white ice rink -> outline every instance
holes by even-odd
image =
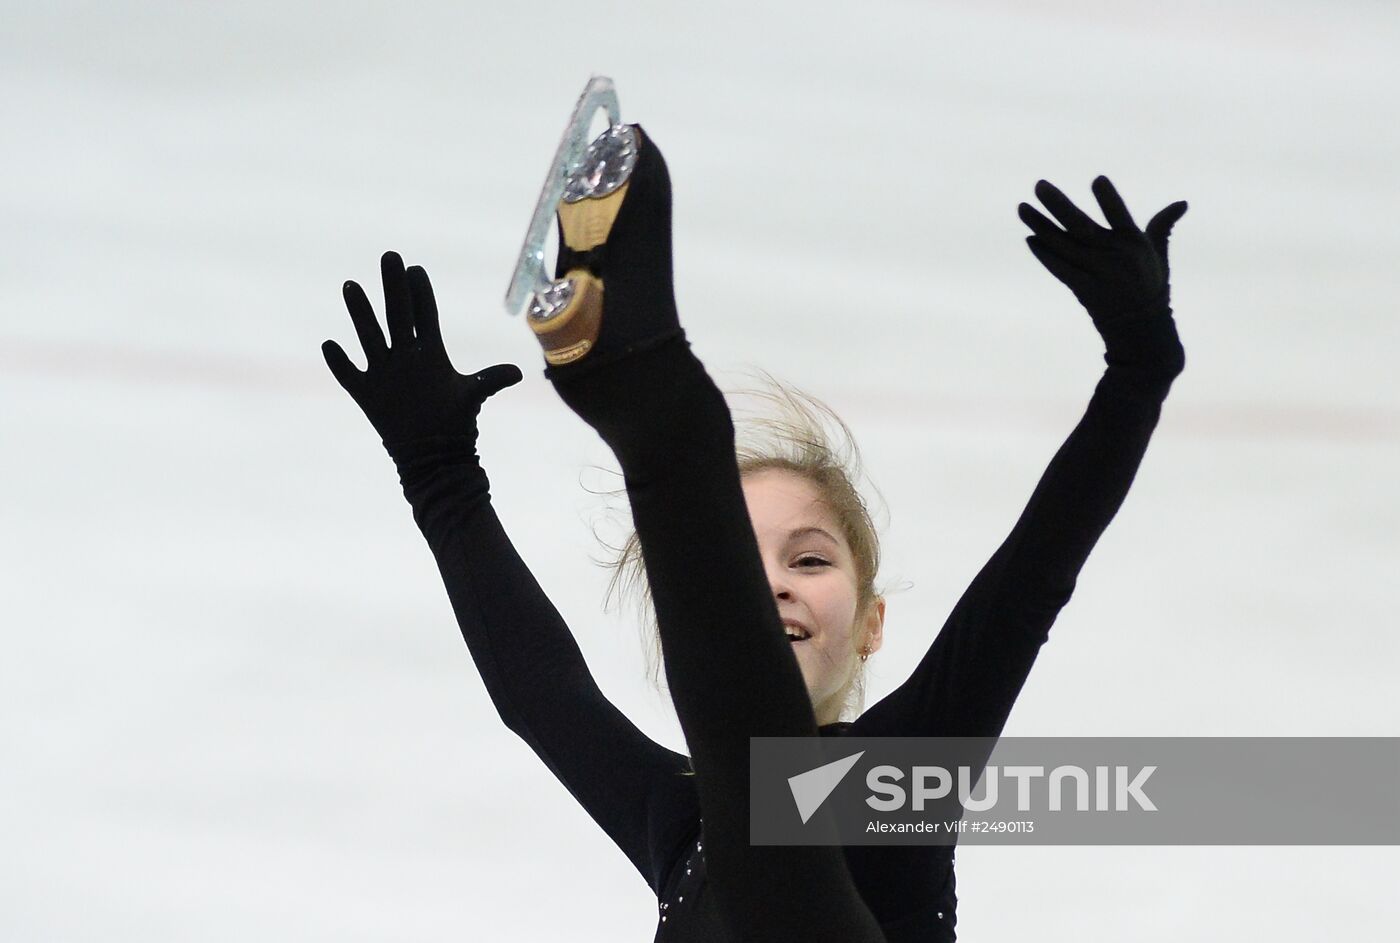
[[[647,686],[631,613],[600,611],[606,574],[591,562],[606,452],[546,386],[535,342],[499,301],[549,157],[576,95],[591,72],[615,77],[626,119],[641,121],[663,148],[674,180],[677,297],[699,354],[716,370],[759,365],[823,397],[854,426],[886,506],[887,647],[872,661],[872,701],[901,681],[1022,507],[1045,464],[1077,420],[1103,367],[1088,315],[1027,251],[1015,207],[1043,176],[1089,208],[1091,178],[1108,173],[1141,223],[1172,199],[1191,201],[1171,243],[1175,310],[1188,359],[1126,506],[1096,549],[1011,718],[1010,735],[1400,735],[1400,266],[1400,5],[1375,2],[882,2],[54,3],[0,5],[0,403],[3,409],[0,544],[0,941],[647,941],[654,931],[654,898],[631,866],[497,717],[466,653],[433,564],[375,434],[321,363],[321,340],[355,341],[338,289],[350,277],[376,290],[378,254],[391,247],[433,273],[449,350],[462,370],[511,359],[528,377],[485,409],[480,447],[503,521],[572,626],[606,692],[652,736],[683,747],[666,699]],[[960,937],[969,941],[1384,940],[1400,921],[1398,848],[967,848],[959,854]]]

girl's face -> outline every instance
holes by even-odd
[[[855,673],[861,647],[877,650],[881,643],[884,606],[882,599],[857,613],[856,565],[836,515],[826,506],[816,485],[803,476],[784,469],[766,469],[744,475],[742,485],[768,579],[820,723],[835,721],[831,699],[842,692]]]

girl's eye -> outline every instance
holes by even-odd
[[[822,567],[830,565],[829,561],[817,556],[807,555],[797,559],[796,564],[800,567]]]

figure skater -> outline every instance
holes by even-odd
[[[322,346],[328,365],[380,434],[436,561],[467,645],[504,723],[525,740],[648,881],[658,898],[658,941],[870,941],[954,940],[953,849],[934,846],[777,847],[749,845],[748,756],[750,737],[834,735],[996,737],[1087,556],[1130,488],[1169,389],[1185,362],[1169,306],[1167,239],[1187,204],[1172,203],[1140,230],[1106,177],[1092,184],[1108,225],[1102,227],[1044,180],[1035,191],[1055,222],[1023,202],[1019,208],[1034,257],[1074,292],[1105,342],[1107,366],[1078,425],[1054,456],[1009,536],[979,571],[907,682],[851,722],[836,719],[864,660],[881,645],[885,606],[873,587],[878,545],[850,478],[830,462],[738,462],[729,408],[684,339],[671,290],[670,183],[660,151],[638,127],[639,155],[627,187],[598,200],[585,227],[563,227],[558,271],[582,285],[564,332],[538,329],[558,395],[612,447],[622,469],[659,634],[665,673],[690,756],[652,742],[601,695],[567,626],[512,546],[496,516],[476,451],[476,418],[485,399],[521,378],[510,364],[459,375],[447,359],[428,275],[388,252],[381,261],[388,343],[360,286],[347,281],[343,294],[368,365],[360,372],[333,340]]]

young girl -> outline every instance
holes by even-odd
[[[775,462],[739,466],[728,407],[683,338],[671,292],[670,185],[660,152],[638,127],[639,154],[627,186],[597,200],[587,241],[564,232],[558,268],[580,289],[556,320],[533,323],[552,365],[545,372],[567,405],[602,435],[622,467],[656,619],[668,685],[690,750],[689,759],[649,740],[600,694],[566,625],[511,546],[489,501],[488,482],[475,454],[475,419],[485,398],[521,379],[517,368],[502,364],[465,377],[454,371],[443,348],[427,273],[389,253],[382,260],[388,344],[361,288],[346,282],[344,297],[369,366],[361,373],[333,341],[323,347],[329,367],[375,426],[398,469],[405,495],[435,555],[463,635],[503,721],[525,740],[640,871],[658,896],[658,940],[928,941],[954,939],[953,854],[948,847],[773,847],[748,844],[748,749],[753,736],[996,736],[1088,554],[1126,496],[1172,381],[1185,364],[1168,303],[1167,237],[1186,204],[1172,203],[1140,231],[1106,177],[1092,186],[1110,227],[1099,226],[1044,180],[1035,192],[1060,225],[1021,203],[1032,253],[1083,302],[1106,344],[1106,367],[1083,418],[1052,460],[1016,526],[969,586],[909,680],[850,724],[835,722],[860,662],[880,645],[884,611],[873,582],[878,550],[848,478],[827,463]]]

